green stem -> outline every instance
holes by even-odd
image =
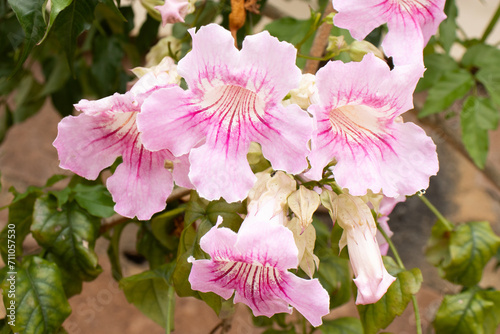
[[[298,57],[306,59],[321,61],[326,61],[331,59],[332,57],[330,55],[323,57],[315,57],[307,55],[304,55],[299,53],[297,56]]]
[[[422,332],[421,319],[418,305],[415,294],[414,296],[413,294],[412,297],[411,297],[414,310],[416,324],[417,334],[422,334]]]
[[[175,303],[175,290],[173,286],[169,286],[168,289],[167,296],[168,308],[169,316],[167,316],[166,328],[165,329],[166,334],[170,334],[171,332],[171,328],[173,328],[174,313]]]
[[[418,195],[418,196],[434,214],[445,226],[450,232],[454,229],[454,225],[445,218],[426,197],[422,194]]]
[[[487,41],[486,40],[493,30],[500,17],[500,2],[499,5],[496,11],[491,20],[486,28],[480,41],[483,42]]]
[[[389,245],[390,248],[395,258],[397,263],[401,269],[406,270],[406,269],[403,263],[395,246],[392,241],[386,233],[379,224],[377,224],[377,228],[384,238]],[[413,305],[415,316],[417,334],[422,334],[421,318],[417,301],[415,295],[412,295],[411,297]]]
[[[377,224],[377,228],[378,230],[382,235],[388,244],[392,252],[393,253],[397,263],[401,269],[406,270],[406,269],[403,263],[395,246],[390,238],[382,228],[379,224]]]
[[[302,46],[317,30],[319,26],[319,24],[318,24],[322,16],[318,15],[315,20],[315,21],[309,30],[300,42],[298,42],[295,46],[299,53]]]

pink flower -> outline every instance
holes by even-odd
[[[211,260],[195,260],[192,256],[189,260],[193,265],[189,278],[192,289],[204,292],[213,292],[228,300],[235,292],[234,303],[242,302],[251,308],[255,316],[263,315],[269,317],[277,313],[291,313],[292,309],[289,305],[295,307],[312,325],[317,326],[322,324],[322,316],[329,314],[329,294],[322,287],[317,279],[307,280],[298,277],[287,270],[298,266],[298,250],[294,241],[293,233],[285,227],[256,217],[248,217],[243,223],[238,234],[227,228],[217,228],[223,220],[219,217],[217,225],[204,235],[200,242],[201,248],[210,255]]]
[[[422,53],[423,48],[427,43],[431,36],[435,34],[439,25],[446,17],[443,11],[445,0],[333,0],[334,7],[338,12],[334,18],[335,25],[349,30],[354,38],[362,40],[375,28],[385,23],[388,25],[388,32],[384,39],[382,46],[386,54],[393,57],[395,65],[414,64],[423,64]]]
[[[121,155],[124,162],[118,166],[115,172],[107,181],[107,186],[116,203],[115,212],[130,218],[136,216],[142,220],[149,219],[154,213],[162,210],[165,206],[165,202],[173,187],[173,178],[180,185],[187,187],[191,186],[187,176],[189,165],[187,156],[176,158],[167,150],[153,152],[144,148],[136,124],[136,118],[144,99],[154,91],[169,85],[170,78],[167,73],[147,73],[125,94],[117,94],[95,101],[82,100],[74,107],[83,113],[78,116],[67,116],[58,124],[58,135],[53,144],[58,151],[61,168],[68,169],[79,175],[88,179],[96,179],[101,171],[112,164]],[[165,160],[173,161],[175,167],[173,174],[165,168]]]
[[[163,5],[155,7],[160,13],[162,20],[162,25],[164,26],[168,23],[184,22],[184,18],[188,13],[190,9],[190,4],[188,0],[165,0],[165,3]]]
[[[144,104],[138,122],[144,144],[148,149],[155,150],[167,149],[177,156],[189,153],[191,166],[189,177],[201,196],[210,200],[222,197],[230,202],[244,199],[257,179],[250,169],[246,156],[252,141],[261,144],[264,157],[269,160],[275,170],[282,170],[294,174],[299,173],[307,167],[308,142],[312,126],[310,116],[296,105],[282,106],[281,101],[289,91],[297,86],[301,78],[301,71],[295,64],[296,50],[291,44],[280,42],[266,32],[246,37],[241,52],[236,49],[230,32],[215,24],[201,27],[195,34],[192,28],[193,48],[178,64],[178,72],[185,79],[189,89],[185,91],[178,87],[161,89],[151,95]]]
[[[403,123],[399,116],[412,107],[412,93],[421,72],[419,70],[413,71],[407,66],[401,66],[390,72],[386,63],[371,54],[367,54],[361,62],[344,63],[340,61],[331,62],[317,72],[317,84],[319,92],[319,104],[314,104],[308,109],[313,115],[315,120],[311,153],[309,157],[312,168],[306,173],[307,177],[317,180],[321,179],[323,168],[335,158],[337,162],[332,168],[337,183],[343,188],[348,188],[350,194],[358,196],[366,194],[369,188],[374,194],[380,192],[389,197],[396,197],[400,195],[411,195],[420,190],[428,187],[429,177],[436,174],[438,170],[438,163],[435,145],[421,128],[412,123]]]

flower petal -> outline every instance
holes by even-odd
[[[165,167],[165,160],[173,158],[169,151],[149,152],[141,146],[133,145],[123,153],[123,163],[118,166],[113,175],[107,181],[107,186],[116,204],[115,211],[124,216],[132,218],[136,215],[139,220],[149,220],[153,214],[164,209],[166,205],[166,200],[173,188],[172,174]]]
[[[261,144],[264,157],[270,161],[274,170],[283,170],[289,173],[297,174],[303,171],[308,166],[306,157],[309,152],[308,146],[308,142],[311,137],[312,127],[312,120],[309,115],[296,105],[289,105],[286,109],[278,104],[273,110],[264,116],[268,130],[257,131],[253,131],[252,141],[255,141]]]
[[[309,158],[312,168],[305,175],[316,180],[321,178],[323,168],[335,157],[337,164],[333,167],[334,175],[339,185],[348,189],[352,195],[365,195],[368,188],[377,194],[381,189],[383,194],[390,197],[413,194],[417,191],[427,187],[429,177],[437,172],[438,166],[435,146],[423,130],[412,124],[402,124],[396,117],[412,106],[411,95],[416,80],[413,76],[410,83],[403,83],[403,73],[415,73],[419,69],[402,66],[400,71],[389,71],[388,67],[372,55],[367,55],[361,63],[344,64],[337,62],[329,63],[317,73],[317,81],[320,97],[320,105],[312,105],[308,110],[314,114],[315,126]],[[345,75],[346,80],[335,80],[335,75]],[[373,71],[366,66],[373,66]]]
[[[245,87],[261,95],[269,96],[267,101],[279,102],[285,97],[290,90],[297,88],[302,77],[300,69],[295,65],[297,49],[291,44],[286,42],[280,42],[277,38],[270,35],[266,30],[258,34],[247,36],[242,44],[241,57],[239,66],[243,72],[239,76],[249,79]],[[263,55],[263,49],[266,53],[265,58]]]
[[[255,182],[256,178],[251,169],[246,158],[246,154],[249,144],[244,146],[242,145],[235,149],[232,145],[227,148],[221,146],[213,147],[210,145],[204,145],[191,151],[190,156],[191,168],[188,176],[200,195],[209,200],[217,200],[222,196],[227,202],[236,202],[244,199]]]
[[[255,316],[264,315],[269,317],[277,313],[291,313],[290,303],[315,326],[321,325],[321,316],[328,314],[329,302],[328,293],[321,286],[318,280],[304,280],[281,268],[288,267],[292,261],[297,265],[297,249],[294,244],[292,232],[285,227],[263,221],[248,222],[246,219],[237,235],[232,231],[226,228],[212,228],[201,240],[200,244],[203,250],[211,255],[212,260],[195,260],[189,278],[192,288],[204,292],[215,292],[227,300],[232,295],[232,291],[236,290],[234,301],[244,303],[251,308]]]
[[[68,169],[79,175],[92,180],[97,178],[101,170],[111,165],[127,146],[135,130],[135,113],[103,113],[90,116],[86,114],[82,114],[76,117],[72,116],[65,117],[58,125],[58,135],[53,144],[57,149],[60,161],[60,168]]]
[[[195,33],[194,27],[188,31],[192,37],[192,49],[184,58],[179,61],[177,69],[179,74],[184,78],[190,90],[198,94],[205,90],[224,84],[234,76],[231,72],[231,69],[236,67],[239,61],[240,54],[234,45],[234,40],[230,32],[216,24],[211,24],[203,26]],[[235,84],[242,79],[235,77],[231,83]]]
[[[204,135],[201,131],[197,114],[193,112],[191,97],[190,93],[184,91],[177,86],[160,89],[149,96],[144,102],[141,108],[141,112],[137,118],[137,124],[138,128],[141,133],[141,140],[146,148],[153,151],[168,149],[176,156],[180,156],[186,154],[198,143],[203,139]],[[189,131],[189,135],[185,134]]]

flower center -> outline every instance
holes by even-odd
[[[391,121],[386,117],[387,112],[363,105],[346,105],[330,111],[330,121],[333,132],[345,140],[346,144],[352,148],[356,147],[360,148],[365,152],[376,147],[382,151],[384,146],[392,147],[386,140],[387,131],[385,131],[386,123]]]
[[[200,105],[205,113],[210,119],[214,118],[222,126],[226,128],[238,127],[242,125],[241,123],[261,121],[261,117],[264,113],[264,109],[265,103],[257,94],[245,88],[234,85],[226,85],[213,88],[206,93],[203,100]]]
[[[412,13],[416,11],[420,11],[427,8],[429,4],[429,0],[395,0],[395,3],[400,6],[401,9],[409,13]]]

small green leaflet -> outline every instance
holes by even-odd
[[[462,140],[468,152],[477,166],[481,168],[484,168],[486,161],[489,145],[488,130],[495,130],[498,124],[499,114],[497,110],[490,99],[475,96],[471,96],[465,101],[461,115]]]
[[[470,91],[474,84],[474,79],[468,71],[461,69],[459,69],[451,72],[448,72],[442,77],[429,89],[427,98],[423,107],[418,116],[422,118],[445,110],[452,105],[454,101],[463,97]]]

